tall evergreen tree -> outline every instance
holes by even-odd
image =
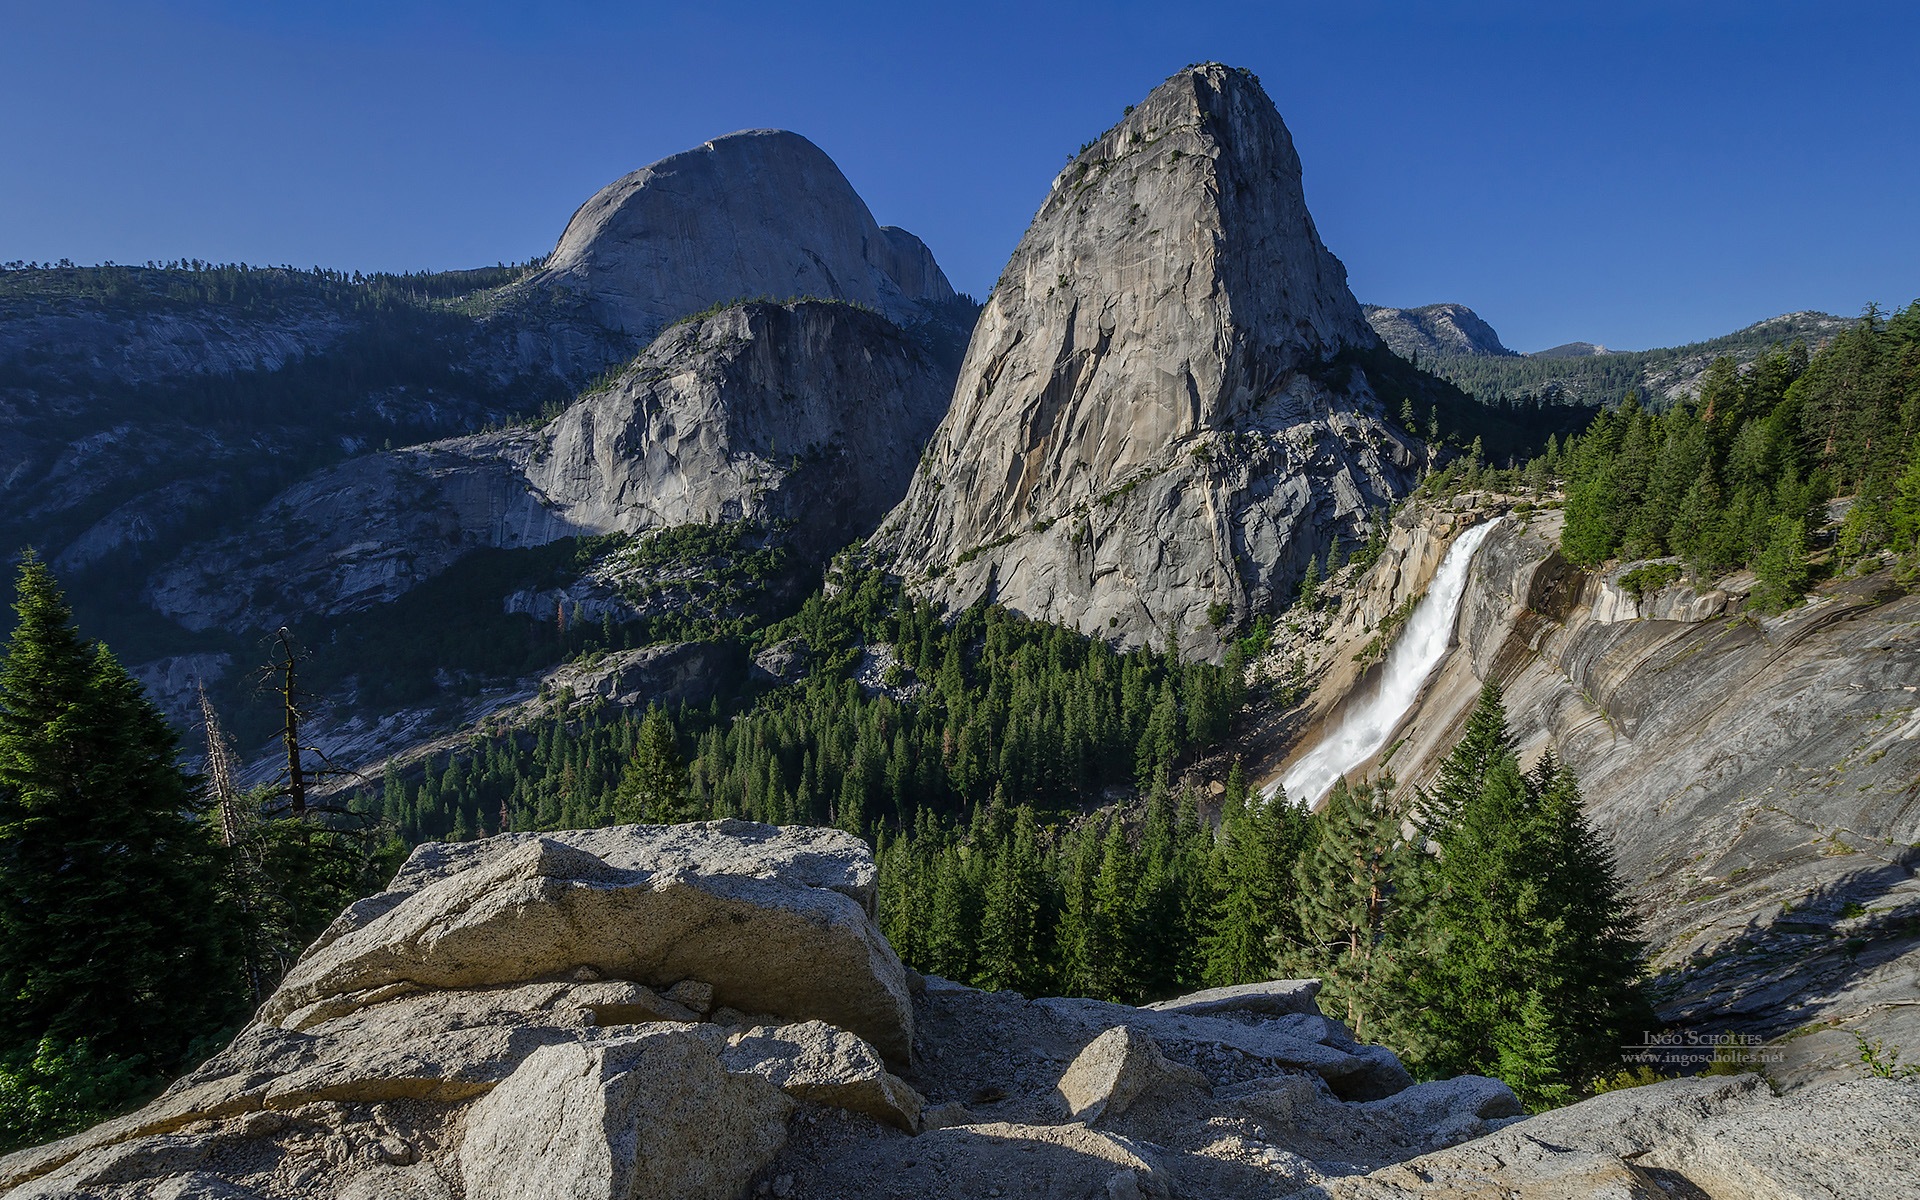
[[[1489,772],[1503,759],[1513,755],[1515,747],[1508,730],[1502,688],[1490,678],[1481,689],[1474,710],[1470,713],[1462,737],[1442,763],[1432,791],[1418,796],[1420,826],[1429,837],[1440,838],[1457,822],[1462,811],[1480,793]]]
[[[1221,832],[1220,888],[1202,945],[1205,957],[1204,980],[1210,986],[1225,986],[1259,981],[1273,976],[1275,938],[1291,934],[1295,908],[1294,865],[1301,852],[1307,817],[1278,791],[1272,799],[1247,795],[1240,766],[1236,761],[1229,778]]]
[[[693,819],[690,773],[681,755],[673,722],[662,707],[650,706],[640,725],[633,753],[624,769],[614,800],[614,815],[618,821],[670,823]]]
[[[1038,844],[1038,833],[1032,810],[1024,805],[1015,814],[1012,832],[1003,842],[988,886],[981,923],[978,983],[993,990],[1013,990],[1030,996],[1042,993],[1050,982],[1049,916],[1046,878]]]
[[[943,846],[932,857],[930,914],[926,938],[926,965],[933,973],[956,981],[971,982],[976,976],[984,895],[978,864],[980,855],[956,840]]]
[[[1634,917],[1610,853],[1582,811],[1573,773],[1547,755],[1532,774],[1523,774],[1511,751],[1503,748],[1481,775],[1478,790],[1438,835],[1438,857],[1425,859],[1413,901],[1425,909],[1408,936],[1418,955],[1406,955],[1398,1027],[1422,1069],[1431,1074],[1492,1073],[1509,1082],[1531,1107],[1567,1102],[1618,1058],[1622,1042],[1651,1025],[1651,1011],[1642,989],[1642,950]]]
[[[0,663],[0,1052],[31,1051],[44,1037],[62,1045],[85,1041],[101,1055],[139,1059],[160,1072],[173,1069],[194,1039],[215,1033],[236,1014],[244,992],[234,952],[235,916],[221,894],[222,867],[215,834],[197,818],[205,803],[176,761],[176,737],[138,685],[105,648],[83,642],[49,569],[29,553],[19,571],[15,609],[19,619]]]
[[[1798,517],[1776,516],[1771,519],[1766,545],[1754,565],[1756,584],[1750,599],[1751,606],[1763,612],[1779,612],[1798,604],[1805,595],[1811,576],[1807,560],[1805,521]]]
[[[1117,814],[1109,819],[1106,834],[1100,844],[1098,864],[1088,895],[1081,971],[1084,975],[1085,994],[1098,999],[1121,1001],[1136,998],[1140,981],[1139,964],[1132,954],[1140,928],[1137,894],[1137,860],[1128,841],[1124,826]]]
[[[1292,935],[1274,939],[1276,965],[1283,974],[1321,977],[1324,982],[1323,1005],[1344,1009],[1344,1018],[1357,1037],[1374,1036],[1390,983],[1388,965],[1392,952],[1387,944],[1389,908],[1394,899],[1394,877],[1406,851],[1400,835],[1399,820],[1386,803],[1390,781],[1354,787],[1344,779],[1336,781],[1316,826],[1310,846],[1294,865],[1299,927]]]

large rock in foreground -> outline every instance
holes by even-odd
[[[475,843],[422,846],[404,866],[388,891],[354,906],[293,969],[259,1014],[265,1023],[294,1024],[315,1005],[345,1006],[397,985],[439,989],[473,989],[584,970],[665,989],[690,979],[711,984],[714,1004],[797,1021],[820,1019],[863,1037],[895,1063],[904,1064],[912,1050],[912,1013],[902,965],[869,919],[874,867],[863,843],[838,831],[722,822],[674,826],[643,826],[550,835],[510,834]]]
[[[784,1144],[794,1104],[877,1115],[899,1127],[918,1128],[919,1095],[897,1076],[912,1055],[914,1019],[903,968],[871,921],[876,870],[864,842],[838,831],[726,821],[676,826],[635,826],[422,846],[384,892],[351,906],[307,953],[234,1042],[145,1108],[67,1140],[0,1158],[0,1190],[11,1196],[300,1196],[466,1198],[519,1196],[730,1197]]]
[[[793,1104],[780,1090],[754,1074],[726,1072],[710,1042],[690,1032],[668,1031],[600,1043],[554,1046],[538,1052],[469,1114],[459,1156],[469,1200],[733,1200],[785,1140],[785,1120]]]
[[[1214,1199],[1461,1197],[1887,1197],[1913,1195],[1920,1087],[1879,1079],[1775,1098],[1757,1081],[1710,1079],[1640,1088],[1528,1120],[1504,1083],[1470,1076],[1415,1085],[1385,1048],[1361,1045],[1313,1003],[1313,981],[1283,981],[1181,997],[1157,1009],[984,991],[905,974],[870,923],[875,867],[862,842],[839,832],[724,822],[666,828],[637,826],[421,847],[386,892],[348,910],[235,1042],[145,1108],[65,1141],[0,1158],[0,1190],[11,1200],[84,1197],[88,1200],[730,1200],[752,1196],[846,1200],[1209,1197]]]

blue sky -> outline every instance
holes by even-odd
[[[1581,338],[1628,349],[1708,337],[1784,310],[1902,304],[1920,295],[1920,5],[1864,3],[1250,3],[690,4],[494,3],[28,3],[0,0],[0,260],[199,258],[373,269],[451,268],[544,254],[575,207],[603,183],[646,162],[736,128],[778,125],[805,133],[836,159],[880,219],[924,236],[958,287],[985,292],[1068,153],[1187,62],[1217,58],[1258,72],[1297,138],[1314,216],[1363,300],[1402,306],[1451,299],[1471,304],[1520,350]]]

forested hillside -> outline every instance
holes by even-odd
[[[412,841],[514,829],[574,828],[616,821],[727,818],[836,825],[861,834],[911,827],[923,812],[963,820],[994,797],[1065,813],[1099,804],[1106,789],[1164,781],[1193,751],[1211,748],[1224,739],[1244,698],[1238,654],[1225,666],[1178,661],[1152,649],[1123,654],[1065,629],[1025,622],[995,608],[972,608],[948,623],[874,572],[853,572],[832,596],[816,594],[794,616],[751,634],[753,645],[793,647],[810,662],[805,680],[768,690],[739,681],[704,710],[642,713],[598,703],[574,707],[556,697],[551,715],[526,730],[495,733],[431,761],[417,781],[390,772],[380,790],[360,792],[355,807],[381,816]],[[852,670],[869,648],[883,648],[889,664],[864,682]]]
[[[1721,337],[1677,347],[1568,356],[1527,355],[1505,356],[1448,354],[1416,357],[1417,364],[1454,383],[1484,403],[1510,402],[1524,406],[1571,404],[1610,406],[1623,402],[1630,393],[1639,393],[1643,402],[1659,408],[1693,391],[1701,372],[1719,357],[1730,357],[1742,365],[1771,350],[1800,341],[1816,347],[1848,327],[1846,320],[1818,313],[1798,313],[1774,318]]]
[[[0,540],[10,547],[36,545],[56,565],[99,631],[125,642],[158,628],[171,654],[202,647],[152,618],[128,572],[152,568],[191,542],[221,532],[310,471],[364,452],[528,418],[572,395],[574,387],[621,352],[615,338],[582,329],[529,352],[516,338],[528,323],[555,330],[568,315],[501,305],[506,286],[531,269],[524,265],[418,275],[352,275],[330,270],[187,262],[137,267],[12,266],[0,271],[0,397],[10,501],[0,512]]]
[[[1659,415],[1632,401],[1603,415],[1559,455],[1567,489],[1566,554],[1577,563],[1675,557],[1698,578],[1710,580],[1736,568],[1752,568],[1760,577],[1755,599],[1761,607],[1778,608],[1796,602],[1811,580],[1812,531],[1824,523],[1824,505],[1834,497],[1854,497],[1830,554],[1821,554],[1827,569],[1845,569],[1887,552],[1913,559],[1920,525],[1920,302],[1884,319],[1873,311],[1811,359],[1802,345],[1767,353],[1742,373],[1728,357],[1714,362],[1696,400]]]

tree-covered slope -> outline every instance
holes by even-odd
[[[1635,392],[1646,403],[1659,408],[1696,393],[1702,375],[1715,360],[1727,355],[1743,366],[1773,349],[1801,342],[1815,350],[1851,325],[1847,320],[1822,313],[1802,312],[1771,318],[1722,337],[1672,348],[1568,354],[1546,353],[1498,357],[1481,354],[1419,354],[1416,363],[1450,381],[1487,403],[1616,405]]]

